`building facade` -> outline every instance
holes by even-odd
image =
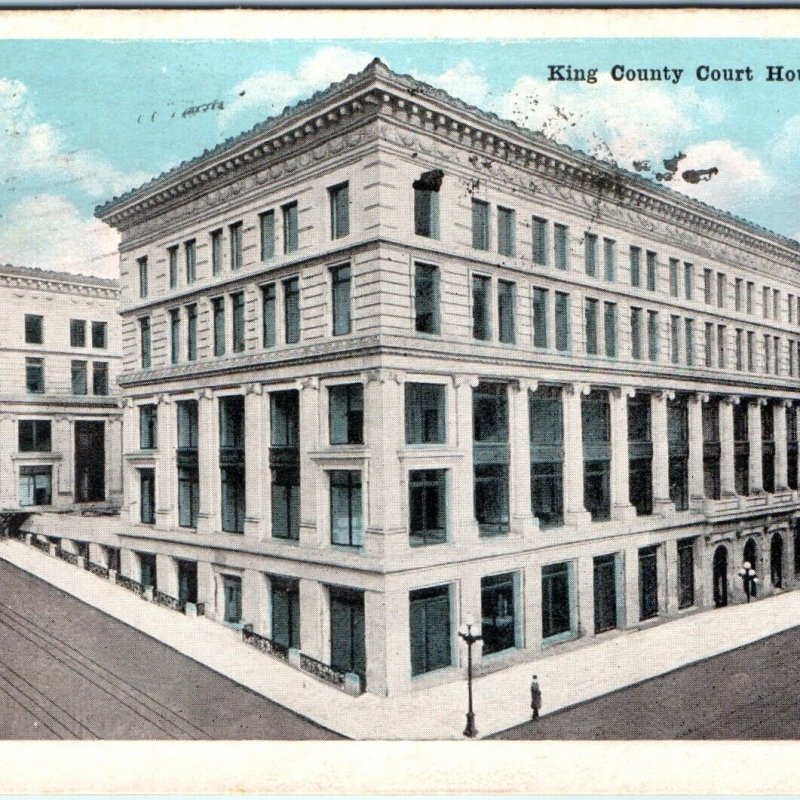
[[[487,671],[745,598],[738,571],[747,560],[758,577],[757,596],[794,587],[800,579],[797,412],[800,395],[800,245],[489,115],[374,62],[367,69],[216,149],[99,208],[96,215],[121,232],[125,506],[119,538],[122,574],[186,601],[205,603],[206,614],[230,625],[250,624],[262,636],[340,670],[361,675],[371,693],[398,693],[463,676],[466,655],[456,630],[470,616],[482,621],[477,669]]]
[[[5,265],[0,267],[0,310],[6,325],[0,351],[0,505],[3,510],[36,511],[82,509],[93,506],[118,507],[122,501],[121,464],[121,412],[117,390],[121,343],[118,309],[119,284],[115,281],[82,275]]]

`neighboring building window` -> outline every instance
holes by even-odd
[[[640,517],[652,514],[653,506],[652,477],[652,459],[653,453],[651,431],[651,395],[638,393],[633,397],[628,399],[627,405],[628,427],[629,479],[629,500]]]
[[[19,473],[19,502],[22,507],[50,505],[52,501],[52,466],[21,466]]]
[[[220,356],[225,354],[225,310],[223,297],[219,297],[212,300],[213,336],[213,352],[214,356]]]
[[[547,226],[548,224],[546,219],[534,216],[532,219],[533,254],[533,263],[546,266],[548,261],[547,256],[548,247],[547,234]],[[564,254],[563,250],[564,242],[564,226],[560,226],[556,225],[554,230],[555,234],[556,262],[557,266],[560,259],[563,264]],[[561,247],[562,251],[559,255],[558,249]],[[565,267],[558,267],[562,269]]]
[[[187,348],[186,357],[188,361],[193,361],[197,359],[197,304],[192,304],[186,307],[187,333]]]
[[[541,387],[529,396],[531,477],[531,492],[532,512],[538,519],[542,528],[563,525],[563,468],[564,452],[563,429],[563,409],[560,389],[552,387]]]
[[[180,340],[181,336],[180,317],[180,311],[177,309],[172,309],[169,311],[170,319],[171,358],[171,364],[176,364],[180,362]]]
[[[605,355],[610,358],[615,358],[617,355],[617,308],[616,303],[608,302],[604,302],[604,335]]]
[[[44,378],[44,370],[43,359],[39,358],[26,358],[26,389],[28,393],[44,393],[45,389]]]
[[[300,438],[299,415],[299,392],[295,390],[270,393],[270,427],[271,437],[270,456],[271,478],[272,537],[297,541],[299,534],[300,478],[299,442]]]
[[[688,407],[686,395],[678,395],[672,400],[668,401],[667,410],[668,444],[668,477],[670,498],[674,504],[677,511],[683,511],[689,508],[689,469],[688,465],[689,449],[688,418]]]
[[[140,346],[141,368],[146,369],[151,368],[151,331],[150,318],[146,317],[139,320],[140,330]]]
[[[556,292],[555,297],[555,344],[556,350],[563,351],[568,351],[570,347],[569,305],[569,295],[561,292]]]
[[[533,292],[533,343],[535,347],[548,348],[547,314],[548,314],[549,291],[546,289],[534,287]]]
[[[149,289],[148,262],[147,256],[144,256],[137,259],[139,282],[139,297],[144,298],[148,297]]]
[[[585,350],[588,355],[598,355],[598,323],[597,319],[598,311],[598,300],[586,298],[584,305],[585,339]]]
[[[643,309],[636,307],[632,307],[630,323],[631,329],[631,357],[635,360],[642,360],[643,356],[642,339],[643,329]]]
[[[420,180],[414,182],[414,211],[415,233],[420,236],[435,239],[439,239],[439,189],[441,185],[441,176],[437,180],[434,174],[438,171],[424,174]]]
[[[235,353],[243,352],[245,348],[245,301],[244,292],[238,292],[231,295],[232,311],[232,351]]]
[[[634,287],[641,287],[641,248],[635,246],[631,246],[630,251],[630,275],[631,285]]]
[[[289,253],[297,251],[299,246],[299,231],[298,206],[297,202],[293,202],[282,207],[283,223],[284,253]]]
[[[352,444],[363,444],[363,425],[364,415],[363,392],[363,384],[358,383],[333,386],[329,387],[329,427],[330,441],[331,445]]]
[[[446,542],[447,537],[446,524],[446,470],[410,470],[409,475],[409,518],[410,546],[422,546]]]
[[[681,321],[679,316],[671,315],[670,322],[670,348],[671,362],[674,364],[680,364],[680,321]]]
[[[499,339],[501,343],[515,344],[515,308],[516,284],[510,281],[500,280],[498,283],[498,323]]]
[[[244,398],[239,395],[219,398],[221,497],[221,519],[223,531],[233,533],[243,533],[245,510],[245,468],[244,457],[245,435]]]
[[[234,271],[241,269],[243,262],[242,235],[243,226],[241,222],[237,222],[229,226],[230,246],[230,262],[231,270]]]
[[[704,496],[711,499],[719,499],[721,490],[720,477],[720,466],[721,448],[719,436],[719,401],[715,398],[702,405],[703,453]]]
[[[598,237],[594,234],[586,233],[584,237],[584,252],[585,270],[586,274],[593,277],[597,275],[598,253]]]
[[[363,543],[362,491],[361,472],[356,470],[336,470],[330,472],[330,486],[331,540],[332,544],[361,547]]]
[[[713,273],[711,269],[705,267],[704,272],[704,300],[705,304],[710,305],[713,303]]]
[[[611,282],[615,281],[616,277],[615,248],[615,241],[604,237],[603,242],[604,264],[604,277],[607,282]]]
[[[657,361],[659,356],[659,343],[658,314],[656,311],[647,311],[648,325],[648,356],[650,361]]]
[[[193,239],[184,243],[185,256],[186,283],[190,284],[196,281],[196,241]]]
[[[103,321],[93,321],[91,324],[92,348],[105,349],[107,346],[107,323]]]
[[[351,270],[349,264],[331,268],[332,298],[333,335],[343,335],[351,332]]]
[[[150,468],[143,468],[139,470],[140,476],[140,521],[145,524],[155,524],[155,478],[154,469]]]
[[[412,383],[405,383],[405,427],[407,444],[444,444],[446,440],[445,388],[442,384]]]
[[[409,592],[409,614],[411,675],[416,676],[449,666],[452,662],[451,639],[451,608],[449,587],[445,585]]]
[[[473,452],[474,474],[474,508],[481,535],[507,534],[509,527],[509,444],[508,389],[505,383],[481,382],[473,391]]]
[[[472,245],[474,249],[487,251],[489,247],[489,204],[480,200],[472,199]]]
[[[484,656],[490,655],[516,647],[515,604],[515,576],[511,573],[487,577],[481,578],[481,633],[483,637],[483,647],[482,652]]]
[[[646,254],[647,278],[647,289],[651,291],[656,291],[657,285],[657,257],[655,252],[647,251]]]
[[[610,481],[611,447],[610,412],[608,393],[603,391],[593,391],[587,396],[582,398],[583,449],[584,459],[584,495],[585,505],[593,521],[605,520],[610,518]]]
[[[331,221],[331,238],[336,239],[348,236],[350,231],[349,220],[349,184],[345,182],[329,189]]]
[[[72,319],[70,322],[70,343],[71,347],[77,347],[82,348],[86,346],[86,320],[80,320]]]
[[[157,408],[155,404],[147,404],[139,406],[139,421],[140,443],[140,449],[144,450],[157,449]]]
[[[516,221],[516,215],[514,210],[498,206],[497,211],[498,245],[498,252],[502,255],[509,257],[514,257],[516,253],[516,239],[515,235]]]
[[[26,314],[24,319],[25,325],[25,342],[29,344],[43,344],[43,316],[37,315]]]
[[[260,243],[261,251],[260,256],[262,261],[266,261],[272,259],[275,254],[275,214],[274,210],[269,210],[259,215],[260,229]]]
[[[573,632],[572,586],[571,566],[569,562],[542,566],[542,597],[541,601],[542,613],[542,638],[546,640],[555,637],[565,637]]]
[[[211,232],[212,267],[212,274],[217,275],[221,274],[223,268],[222,255],[222,239],[223,233],[222,229],[218,229]]]
[[[693,264],[685,261],[684,266],[684,276],[685,298],[688,300],[692,300],[693,296],[693,275],[694,271]]]
[[[684,323],[685,325],[685,361],[687,366],[692,366],[694,362],[694,320],[686,318]]]
[[[268,348],[275,346],[276,342],[276,321],[277,317],[276,304],[276,283],[270,283],[262,288],[262,337],[263,347]]]
[[[480,340],[489,340],[491,336],[490,315],[489,302],[491,281],[489,277],[474,274],[472,278],[473,324],[473,338]]]
[[[71,363],[71,390],[73,395],[86,395],[88,390],[87,383],[87,362],[82,360],[73,360]]]
[[[415,263],[415,331],[436,334],[440,333],[439,308],[439,270],[436,266],[425,264]]]
[[[679,297],[679,277],[678,273],[679,267],[679,260],[674,258],[669,258],[669,277],[670,295],[673,297]]]
[[[168,272],[169,288],[172,289],[176,288],[178,283],[178,245],[169,247],[167,250],[168,258]]]
[[[105,396],[109,394],[108,379],[108,362],[93,362],[92,367],[92,374],[93,394],[97,396]]]
[[[299,342],[300,338],[300,284],[298,276],[283,281],[284,299],[284,325],[285,343],[289,344]]]
[[[643,621],[657,616],[659,611],[658,600],[657,556],[658,552],[657,545],[639,549],[638,559],[639,563],[639,579],[640,619]]]
[[[18,425],[18,448],[19,452],[51,452],[52,447],[51,424],[51,420],[19,420]]]

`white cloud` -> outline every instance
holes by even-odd
[[[789,118],[781,125],[768,145],[767,150],[772,158],[780,163],[794,165],[798,151],[798,141],[800,141],[800,113]]]
[[[55,195],[36,195],[23,199],[0,217],[0,263],[10,263],[21,266],[37,267],[111,278],[119,277],[118,234],[113,229],[93,217],[83,217],[77,207],[63,197]]]
[[[473,63],[468,60],[463,60],[438,75],[431,75],[414,72],[414,77],[433,86],[444,90],[453,96],[473,105],[481,107],[486,107],[489,90],[489,83],[482,75],[478,73]]]

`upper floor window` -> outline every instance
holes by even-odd
[[[514,257],[516,253],[516,239],[515,235],[516,223],[516,215],[514,210],[498,206],[497,211],[498,252],[502,255],[509,257]]]
[[[140,449],[144,450],[157,449],[157,408],[155,404],[146,404],[139,406],[139,421]]]
[[[26,314],[24,319],[25,327],[25,342],[31,344],[43,344],[43,316],[39,315]]]
[[[51,420],[19,420],[18,426],[18,446],[19,452],[51,452],[52,447],[51,424]]]
[[[363,444],[363,418],[364,414],[363,399],[363,385],[358,383],[333,386],[329,388],[329,415],[330,441],[331,445],[346,444]]]
[[[238,292],[231,295],[232,311],[232,351],[235,353],[243,352],[245,348],[245,301],[244,292]]]
[[[229,226],[230,246],[230,258],[231,270],[234,271],[241,269],[243,261],[242,260],[243,255],[242,246],[242,232],[243,228],[241,220]]]
[[[605,355],[614,359],[617,355],[617,307],[616,303],[610,302],[604,302],[604,333]]]
[[[615,281],[616,277],[615,248],[615,241],[608,238],[603,238],[603,245],[604,269],[604,277],[606,281],[611,282]]]
[[[211,232],[212,275],[219,275],[222,271],[223,267],[222,258],[222,241],[223,233],[222,229],[218,229]]]
[[[220,449],[242,449],[245,445],[245,429],[244,398],[240,395],[219,397]]]
[[[585,274],[595,277],[597,273],[598,245],[598,237],[594,234],[586,233],[584,238]]]
[[[225,352],[225,318],[224,297],[220,297],[212,299],[213,338],[213,352],[214,356],[222,356]]]
[[[108,362],[93,362],[92,369],[93,394],[97,396],[107,396],[109,392],[108,383]]]
[[[736,278],[734,285],[734,298],[735,310],[738,312],[742,311],[742,296],[743,278]]]
[[[510,281],[500,280],[498,283],[498,324],[499,338],[502,343],[512,344],[515,343],[515,306],[516,284]]]
[[[414,383],[405,383],[405,420],[406,444],[443,444],[445,440],[445,387],[440,384]]]
[[[772,315],[775,320],[780,320],[780,289],[773,289],[773,311]]]
[[[192,240],[186,241],[184,245],[185,251],[186,284],[190,284],[196,281],[196,242],[193,238]]]
[[[351,271],[349,264],[331,268],[332,296],[332,312],[333,334],[338,335],[350,333],[351,329]]]
[[[569,301],[569,295],[561,292],[555,292],[555,346],[558,351],[567,351],[570,347]]]
[[[548,320],[549,290],[542,288],[534,287],[533,292],[533,342],[534,346],[544,348],[548,347]]]
[[[641,249],[635,246],[631,246],[630,251],[630,282],[633,287],[641,287]]]
[[[350,231],[349,220],[349,184],[345,182],[329,189],[331,222],[331,238],[336,239],[348,236]]]
[[[169,288],[173,289],[177,287],[178,281],[178,246],[176,245],[168,248],[168,268]]]
[[[151,326],[149,317],[145,317],[139,320],[140,332],[140,350],[141,368],[146,369],[151,367]]]
[[[749,281],[748,281],[746,285],[746,310],[748,314],[753,314],[753,305],[754,283]]]
[[[488,250],[489,246],[489,204],[483,201],[479,200],[473,198],[471,203],[472,213],[472,244],[473,248],[481,250]]]
[[[726,281],[726,277],[724,273],[718,272],[717,275],[717,306],[722,309],[725,305]]]
[[[82,360],[73,360],[71,363],[71,390],[73,395],[86,395],[88,390],[87,385],[87,362]]]
[[[643,332],[642,328],[643,310],[638,307],[631,307],[630,327],[631,329],[631,357],[635,360],[642,360],[643,356],[642,339]]]
[[[180,360],[180,313],[178,309],[172,309],[169,311],[170,319],[170,333],[171,355],[171,364],[177,364]]]
[[[416,262],[414,282],[415,290],[415,331],[420,332],[438,334],[440,330],[439,305],[439,269],[435,266]]]
[[[45,389],[44,376],[44,370],[43,359],[39,358],[26,358],[26,389],[28,393],[44,393]]]
[[[143,256],[137,259],[139,283],[139,298],[146,298],[148,295],[149,288],[148,267],[148,260],[147,256]]]
[[[489,277],[478,275],[473,275],[472,282],[473,317],[473,338],[480,340],[487,340],[491,338],[490,316],[489,303],[489,293],[491,281]]]
[[[646,254],[647,278],[647,289],[651,291],[656,291],[657,285],[657,256],[655,252],[647,251]]]
[[[79,347],[81,348],[86,346],[86,320],[80,320],[72,319],[70,322],[70,343],[71,347]]]
[[[694,271],[693,264],[686,262],[684,264],[684,276],[685,296],[687,300],[691,300],[693,297],[693,282]]]
[[[198,402],[191,400],[176,402],[177,410],[177,447],[181,450],[197,450],[199,438],[198,409]]]
[[[360,471],[342,470],[330,471],[331,540],[332,544],[343,545],[358,547],[363,545],[362,484]]]
[[[658,319],[658,313],[655,311],[647,311],[648,321],[648,337],[649,341],[648,356],[651,361],[657,361],[659,356],[659,342]]]
[[[197,359],[197,304],[192,304],[186,307],[187,333],[187,344],[186,357],[188,361],[193,361]]]
[[[684,320],[685,334],[685,360],[687,366],[692,366],[694,359],[694,323],[693,319],[688,318]]]
[[[554,236],[554,254],[555,266],[557,269],[566,270],[569,268],[569,228],[565,225],[556,223],[553,228]]]
[[[93,321],[91,325],[92,348],[103,349],[107,347],[107,323],[103,321]]]
[[[270,396],[271,410],[270,423],[271,447],[299,447],[299,393],[295,390],[272,392]]]
[[[679,297],[679,278],[678,274],[679,264],[679,260],[675,258],[669,258],[669,277],[670,295],[673,297]]]
[[[532,221],[533,253],[533,262],[542,265],[547,265],[547,254],[548,250],[547,233],[547,220],[539,217],[533,216]],[[558,233],[556,227],[556,251],[558,248]],[[558,263],[558,256],[555,261]]]
[[[703,273],[704,279],[704,301],[707,305],[711,305],[713,302],[713,273],[711,269],[705,268]]]
[[[414,196],[414,215],[415,231],[417,235],[435,239],[439,239],[439,193],[444,175],[441,170],[432,170],[422,174],[413,184]]]
[[[283,281],[284,297],[284,323],[285,341],[287,344],[300,342],[300,286],[298,277],[294,277]]]
[[[598,301],[595,299],[586,298],[584,302],[585,349],[587,355],[598,355],[598,326],[597,328]]]
[[[275,214],[274,210],[269,210],[260,214],[259,218],[260,226],[260,256],[262,261],[266,261],[273,258],[275,254]]]
[[[271,283],[262,287],[262,339],[263,347],[267,348],[275,346],[276,342],[276,283]]]
[[[296,251],[299,246],[299,229],[298,206],[297,201],[282,206],[283,218],[284,253],[288,253]]]
[[[769,318],[770,288],[765,286],[762,289],[762,315],[765,319]]]

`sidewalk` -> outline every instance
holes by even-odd
[[[388,699],[367,694],[354,698],[242,643],[238,633],[204,618],[190,618],[145,601],[122,588],[21,543],[7,539],[0,543],[0,557],[273,701],[353,739],[462,739],[466,707],[466,683],[461,681]],[[476,722],[481,736],[494,733],[530,719],[529,682],[535,671],[543,691],[545,714],[638,682],[794,627],[800,619],[800,591],[787,593],[753,603],[696,614],[645,630],[628,633],[507,669],[476,679],[474,688]]]

